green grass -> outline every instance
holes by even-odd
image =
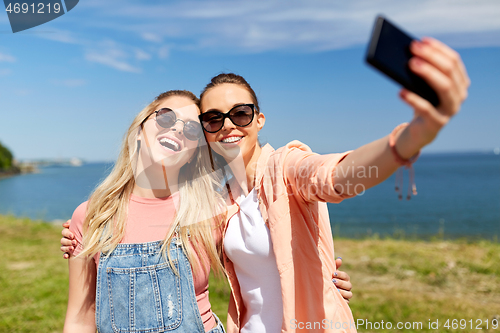
[[[0,217],[0,332],[61,332],[66,309],[68,282],[67,262],[63,260],[59,250],[60,228],[46,223],[37,223],[12,217]]]
[[[469,243],[465,241],[432,241],[428,242],[374,238],[376,239],[355,240],[341,239],[335,241],[336,254],[344,259],[343,268],[350,274],[354,287],[354,297],[350,305],[355,319],[359,318],[375,322],[383,320],[392,323],[422,321],[426,329],[429,320],[434,321],[438,319],[441,326],[439,332],[470,332],[470,322],[467,329],[449,330],[442,327],[446,320],[460,319],[473,320],[473,329],[479,323],[478,318],[483,320],[483,332],[500,332],[500,325],[497,330],[486,329],[486,319],[489,323],[494,318],[500,319],[500,244],[484,241]],[[358,329],[363,332],[369,330]]]
[[[350,304],[355,319],[364,319],[373,322],[422,322],[425,332],[429,321],[439,320],[440,328],[431,332],[468,332],[476,330],[466,329],[449,330],[442,328],[447,319],[472,319],[475,327],[477,318],[483,320],[483,332],[500,332],[500,327],[496,330],[486,329],[485,320],[500,316],[500,243],[484,241],[473,242],[436,240],[427,242],[414,240],[379,239],[375,238],[361,240],[335,239],[336,255],[344,258],[343,269],[350,273],[354,288],[354,297]],[[67,264],[59,250],[60,226],[0,215],[0,332],[62,332],[67,298]],[[210,298],[213,309],[225,323],[229,293],[227,282],[210,278]],[[399,330],[370,330],[358,326],[358,332],[396,332]],[[420,330],[404,330],[404,332],[420,332]]]

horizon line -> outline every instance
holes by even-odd
[[[422,151],[420,155],[428,155],[451,154],[483,154],[500,155],[500,146],[495,148],[487,149],[479,149],[457,150],[449,150],[427,151]],[[69,160],[75,158],[75,157],[70,157],[66,158],[62,157],[46,157],[42,158],[15,158],[19,162],[25,162],[48,161],[54,161]],[[117,159],[91,159],[76,157],[76,158],[80,160],[84,163],[114,163]],[[339,153],[337,152],[316,152],[322,154]]]

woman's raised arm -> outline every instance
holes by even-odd
[[[470,82],[463,63],[458,53],[442,43],[432,38],[425,38],[420,42],[415,40],[410,47],[414,56],[409,63],[410,69],[425,80],[438,94],[441,104],[436,108],[426,100],[412,92],[403,89],[399,96],[414,109],[414,117],[407,127],[395,130],[392,134],[394,139],[394,149],[391,149],[389,142],[390,135],[372,142],[353,151],[338,164],[334,179],[336,192],[351,196],[346,190],[354,191],[357,185],[358,190],[370,188],[380,183],[390,176],[401,164],[395,156],[399,155],[399,160],[407,160],[418,153],[421,148],[433,141],[439,132],[458,111],[467,96],[467,92]],[[375,172],[369,176],[362,170]]]

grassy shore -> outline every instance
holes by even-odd
[[[482,328],[482,332],[500,332],[500,325],[496,330],[492,329],[491,322],[493,318],[500,318],[500,244],[495,242],[435,241],[430,242],[373,238],[363,240],[335,239],[336,255],[344,258],[343,268],[350,274],[354,287],[354,297],[350,305],[355,319],[372,322],[372,329],[365,325],[358,326],[358,332],[418,332],[422,331],[443,332],[476,332],[476,326]],[[59,252],[60,226],[0,215],[0,332],[62,332],[67,299],[67,263]],[[210,297],[213,309],[225,323],[229,293],[226,281],[212,279],[210,283]],[[398,322],[406,323],[421,322],[423,329],[394,329]],[[376,325],[382,321],[393,324],[393,330],[376,329]],[[434,322],[438,319],[439,329],[433,330],[428,329],[429,321]],[[466,320],[466,328],[460,329],[460,319]],[[457,330],[452,329],[453,319],[458,319]],[[449,318],[450,330],[443,327]],[[486,319],[490,328],[486,330]]]

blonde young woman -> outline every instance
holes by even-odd
[[[418,95],[403,89],[399,97],[415,110],[411,123],[398,125],[391,134],[352,151],[339,154],[321,155],[315,154],[305,145],[295,140],[275,151],[269,144],[261,148],[258,142],[258,132],[264,127],[265,117],[260,111],[256,94],[243,77],[233,74],[221,74],[212,79],[200,96],[202,113],[200,118],[209,145],[226,159],[234,176],[231,182],[240,184],[240,190],[232,192],[232,201],[224,234],[224,264],[232,290],[227,327],[228,332],[357,332],[350,309],[331,280],[338,275],[335,267],[333,241],[325,202],[340,202],[382,182],[402,165],[411,166],[421,148],[433,141],[439,132],[458,111],[467,94],[469,80],[463,64],[457,53],[434,39],[426,38],[422,42],[414,41],[410,49],[414,56],[409,63],[410,69],[429,83],[439,96],[440,105],[436,108]],[[376,167],[377,177],[356,177],[351,171]],[[308,110],[308,117],[314,116],[314,110]]]
[[[192,93],[185,91],[169,91],[160,95],[136,116],[128,131],[119,157],[112,172],[96,189],[89,200],[76,208],[70,228],[75,237],[75,257],[69,260],[69,296],[64,332],[149,332],[224,332],[223,326],[212,311],[208,298],[208,276],[211,268],[216,272],[223,272],[219,258],[218,247],[220,236],[219,228],[224,222],[216,217],[221,215],[216,209],[220,204],[221,197],[214,189],[219,186],[213,178],[208,151],[198,119],[198,99]]]

